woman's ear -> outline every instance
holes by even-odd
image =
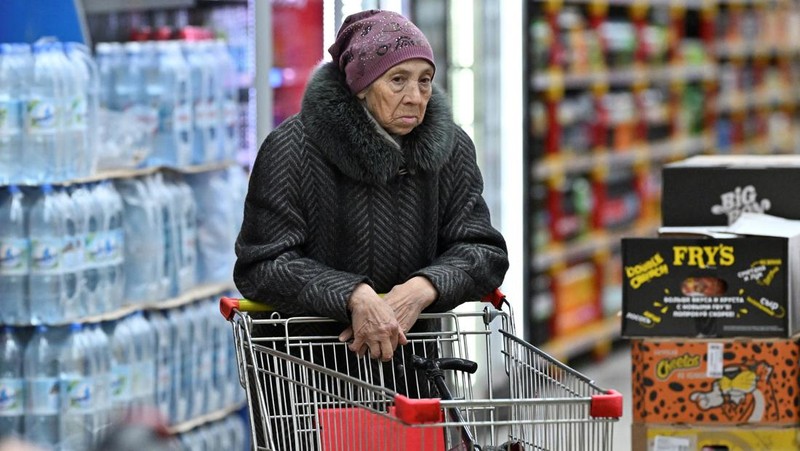
[[[366,94],[369,88],[368,87],[356,94],[356,97],[361,100],[364,100],[366,96]]]

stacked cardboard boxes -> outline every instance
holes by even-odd
[[[800,158],[783,156],[743,157],[695,157],[663,169],[662,227],[657,238],[626,238],[621,242],[624,274],[622,335],[632,339],[633,450],[800,450],[800,343],[796,337],[800,329],[800,220],[800,199],[789,188],[788,180],[800,178]]]

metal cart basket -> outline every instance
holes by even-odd
[[[516,336],[511,313],[497,309],[508,303],[498,295],[481,310],[467,313],[424,314],[419,318],[435,324],[435,331],[407,333],[408,344],[398,347],[392,362],[383,363],[351,352],[335,333],[317,333],[335,325],[332,320],[314,317],[282,318],[276,313],[260,315],[269,319],[256,319],[248,312],[268,310],[264,305],[241,299],[223,298],[220,304],[222,314],[232,323],[240,380],[248,395],[253,443],[258,435],[263,443],[253,449],[275,451],[436,450],[505,450],[613,450],[613,428],[622,413],[622,397],[617,391],[600,389],[591,380]]]

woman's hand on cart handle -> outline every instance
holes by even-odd
[[[389,361],[398,345],[405,345],[407,340],[393,309],[367,284],[361,283],[353,291],[348,302],[348,308],[351,312],[351,334],[354,341],[348,346],[350,350],[362,357],[368,351],[372,358]],[[342,341],[348,341],[347,330],[338,337]]]

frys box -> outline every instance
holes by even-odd
[[[623,238],[622,245],[623,283],[622,336],[632,337],[789,337],[797,333],[800,322],[800,223],[770,216],[744,213],[734,225],[719,228],[660,228],[661,234],[658,238]]]
[[[800,447],[800,427],[771,427],[765,426],[747,427],[739,426],[717,427],[697,427],[682,425],[660,425],[632,424],[632,449],[643,451],[683,450],[710,450],[743,451],[763,450],[778,451],[797,451]]]
[[[800,219],[800,197],[795,194],[800,184],[800,155],[713,155],[709,156],[697,156],[662,166],[662,195],[661,202],[662,224],[666,226],[690,226],[727,225],[733,223],[742,212],[761,213],[792,219]]]
[[[750,425],[797,426],[800,419],[798,412],[800,389],[798,384],[800,348],[794,339],[724,339],[720,340],[700,339],[685,340],[665,339],[636,339],[631,341],[633,423],[705,425],[714,426],[746,424]]]

